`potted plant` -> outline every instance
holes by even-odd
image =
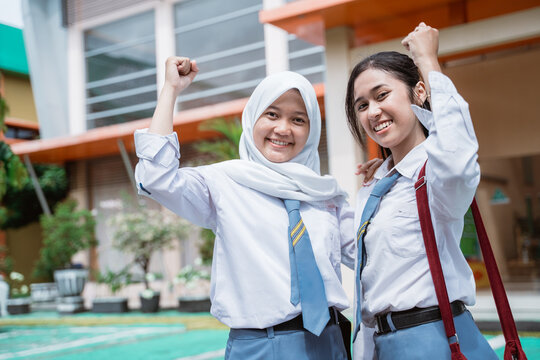
[[[195,260],[194,265],[188,265],[181,269],[181,270],[174,279],[175,284],[183,284],[183,295],[178,298],[179,305],[178,310],[182,312],[209,312],[211,304],[208,294],[210,275],[209,266],[203,262],[201,258]]]
[[[91,212],[85,209],[76,210],[77,204],[75,200],[69,199],[63,202],[58,203],[52,215],[41,215],[40,220],[43,233],[43,246],[40,252],[40,257],[34,269],[33,276],[50,279],[54,278],[57,285],[58,292],[61,297],[57,307],[60,312],[72,313],[84,310],[81,294],[88,276],[88,270],[84,269],[79,265],[71,263],[71,258],[78,252],[89,248],[97,244],[95,237],[95,219]]]
[[[129,271],[129,267],[126,267],[117,273],[109,270],[103,273],[97,273],[96,276],[97,282],[108,286],[113,296],[102,298],[93,299],[93,304],[92,311],[96,313],[120,313],[128,311],[128,301],[127,297],[117,296],[116,295],[123,287],[131,283],[131,275]]]
[[[140,294],[141,304],[141,310],[145,312],[154,312],[159,310],[159,303],[160,293],[151,289],[149,284],[155,279],[149,270],[150,260],[155,252],[162,249],[171,247],[174,241],[184,239],[187,234],[187,228],[186,223],[169,212],[152,209],[145,206],[128,207],[128,204],[124,204],[124,210],[110,218],[109,223],[114,229],[113,238],[113,246],[124,253],[132,255],[134,264],[142,271],[145,290]]]
[[[9,299],[7,299],[7,312],[12,315],[23,314],[30,312],[30,294],[28,285],[24,284],[24,276],[20,273],[13,271],[8,275],[7,281],[9,288]]]

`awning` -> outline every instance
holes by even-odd
[[[0,24],[0,45],[1,49],[0,54],[0,70],[16,73],[28,76],[29,72],[24,43],[23,34],[22,30],[14,27],[8,26],[4,24]]]
[[[539,6],[538,0],[522,0],[518,1],[498,0],[417,0],[413,1],[399,0],[388,0],[384,1],[374,0],[298,0],[273,9],[264,10],[259,13],[259,18],[262,23],[268,23],[281,28],[307,41],[320,45],[324,45],[324,32],[329,29],[341,26],[347,26],[354,30],[353,47],[379,42],[403,36],[413,29],[419,22],[424,21],[428,24],[439,29],[506,14]]]

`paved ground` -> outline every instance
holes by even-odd
[[[78,360],[132,359],[210,360],[223,358],[228,330],[208,314],[183,314],[173,310],[150,315],[135,312],[119,315],[100,315],[86,313],[70,316],[60,316],[54,312],[39,312],[26,315],[11,316],[0,320],[0,359],[27,359],[31,360],[44,359]],[[529,360],[540,359],[540,333],[521,333],[523,345],[528,356]],[[504,339],[496,333],[490,333],[486,336],[502,360]]]

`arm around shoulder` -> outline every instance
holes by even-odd
[[[356,247],[354,224],[354,208],[350,206],[346,201],[338,210],[337,212],[339,224],[341,253],[341,262],[351,269],[354,269],[355,263]]]

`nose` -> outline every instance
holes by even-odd
[[[276,121],[275,122],[274,132],[279,135],[286,136],[290,134],[291,132],[291,128],[288,120],[286,119],[280,119]]]
[[[368,111],[368,119],[371,120],[376,120],[380,117],[381,113],[381,109],[378,105],[378,104],[374,102],[375,103],[369,104]]]

